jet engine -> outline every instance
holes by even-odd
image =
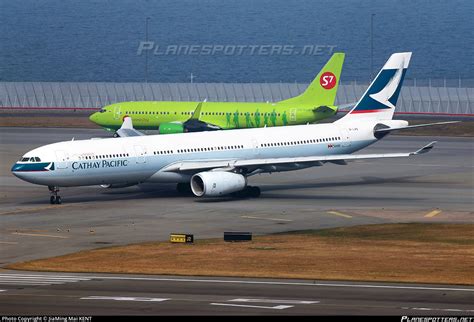
[[[247,182],[246,178],[242,175],[234,173],[221,171],[216,171],[212,172],[203,172],[195,174],[191,179],[191,189],[194,194],[199,197],[205,196],[206,197],[213,197],[220,196],[243,190],[246,188]]]
[[[219,127],[199,120],[194,119],[190,119],[183,123],[177,122],[161,123],[159,127],[159,134],[170,134],[190,132],[197,132],[208,131],[219,130]]]

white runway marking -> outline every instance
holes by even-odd
[[[330,214],[346,218],[352,218],[352,216],[336,211],[329,211],[326,213]]]
[[[473,168],[474,166],[464,165],[460,166],[456,166],[443,164],[425,164],[407,163],[397,163],[397,166],[408,166],[415,167],[413,166],[420,167],[448,167],[455,168],[453,167],[460,168]],[[376,162],[373,162],[367,161],[363,163],[372,164],[376,164]]]
[[[66,239],[70,237],[57,235],[39,234],[27,233],[15,232],[11,233],[14,235],[26,236],[39,237],[57,238],[64,239]]]
[[[234,299],[227,301],[230,302],[242,302],[263,303],[267,303],[286,304],[314,304],[321,303],[318,301],[307,301],[291,300],[271,299],[255,299],[237,298],[239,299]]]
[[[0,274],[0,285],[15,285],[22,286],[20,285],[29,286],[51,285],[55,285],[69,283],[73,283],[81,281],[85,281],[90,280],[90,278],[77,276],[65,276],[43,275],[35,275],[13,274]]]
[[[446,309],[438,308],[433,308],[415,307],[402,307],[402,309],[410,310],[427,311],[437,311],[456,312],[474,312],[474,310],[466,309],[468,310],[463,309],[445,308]]]
[[[358,288],[392,289],[418,290],[437,291],[447,291],[470,292],[474,292],[474,288],[447,287],[413,286],[378,284],[355,284],[333,283],[290,282],[276,281],[265,281],[243,280],[196,279],[184,278],[171,278],[149,277],[136,277],[114,276],[81,275],[76,276],[48,275],[20,275],[12,274],[9,276],[32,276],[48,278],[69,278],[79,280],[92,280],[96,279],[103,280],[118,280],[141,281],[153,281],[193,283],[218,283],[231,284],[264,285],[276,285],[299,286],[306,286],[335,287]]]
[[[273,282],[269,281],[227,280],[203,279],[194,279],[162,278],[131,277],[121,277],[99,276],[92,276],[89,278],[96,279],[125,280],[161,281],[182,282],[212,283],[244,284],[269,285],[307,286],[337,287],[360,288],[369,288],[392,289],[422,290],[445,291],[453,291],[474,292],[474,288],[461,288],[439,287],[406,286],[386,285],[356,284],[322,283],[298,282]]]
[[[267,309],[271,309],[280,310],[287,309],[292,307],[294,306],[289,305],[285,305],[269,306],[271,307],[265,306],[245,305],[236,304],[218,303],[210,303],[210,305],[219,306],[226,306],[237,307],[252,308]]]
[[[260,217],[252,216],[248,216],[244,215],[246,216],[241,216],[241,218],[251,219],[266,220],[275,221],[279,221],[292,222],[293,220],[288,219],[276,218]]]
[[[158,298],[138,297],[125,297],[121,296],[117,297],[107,296],[90,296],[88,297],[83,297],[80,299],[85,300],[107,300],[122,301],[126,301],[147,302],[163,302],[171,299],[167,298]]]

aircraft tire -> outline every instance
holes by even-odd
[[[260,197],[261,193],[261,191],[259,187],[258,187],[255,186],[251,188],[251,196],[254,198],[256,198]]]

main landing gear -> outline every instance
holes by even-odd
[[[59,192],[59,187],[55,186],[48,186],[48,188],[51,194],[50,201],[51,204],[60,204],[62,203],[61,198],[58,194]]]

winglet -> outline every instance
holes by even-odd
[[[199,120],[201,112],[201,110],[203,102],[200,102],[197,106],[194,112],[193,113],[192,117],[189,119],[194,119]],[[204,103],[206,101],[205,99]]]
[[[425,146],[415,152],[414,152],[409,155],[417,155],[427,153],[431,151],[431,150],[437,142],[438,141],[434,141]]]

